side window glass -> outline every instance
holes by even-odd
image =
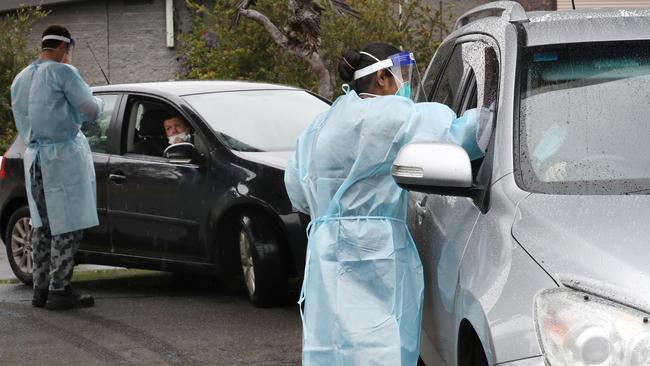
[[[494,48],[486,42],[472,42],[463,45],[463,60],[469,67],[468,75],[462,99],[462,103],[458,111],[460,115],[471,109],[478,108],[484,108],[480,114],[479,129],[477,136],[480,145],[487,146],[490,140],[496,116],[496,101],[498,94],[498,75],[499,71],[497,54]],[[479,171],[483,162],[482,158],[472,162],[473,174],[476,180],[478,177]]]
[[[467,65],[463,61],[462,45],[456,45],[452,54],[442,75],[435,93],[431,99],[432,102],[436,102],[447,105],[449,107],[455,110],[462,92],[461,88],[463,76],[465,75]]]
[[[82,133],[86,136],[92,152],[99,153],[107,153],[107,131],[110,125],[111,117],[119,99],[119,95],[96,95],[104,101],[104,108],[102,112],[95,121],[84,123],[81,128]]]
[[[471,79],[469,81],[474,84],[473,91],[475,95],[466,95],[466,97],[477,99],[470,108],[480,107],[487,108],[495,108],[498,86],[498,60],[495,49],[485,42],[473,42],[463,48],[463,58],[469,66],[471,70]]]
[[[470,72],[463,97],[463,101],[460,109],[458,115],[462,115],[468,110],[472,109],[477,108],[478,104],[478,93],[477,89],[476,78],[472,70]]]
[[[454,41],[442,43],[435,53],[424,75],[422,82],[422,93],[419,93],[416,97],[416,102],[425,102],[430,101],[433,95],[438,77],[440,75],[450,53],[454,47]]]

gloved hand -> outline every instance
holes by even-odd
[[[484,107],[477,108],[477,118],[476,141],[478,146],[483,153],[485,153],[487,149],[492,133],[494,124],[495,116],[495,102],[492,102],[488,108]]]

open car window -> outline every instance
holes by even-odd
[[[127,103],[125,119],[123,124],[124,148],[125,153],[159,157],[163,157],[164,150],[170,145],[164,129],[164,121],[172,117],[177,117],[182,119],[189,126],[191,138],[187,141],[196,145],[199,151],[204,151],[204,145],[202,139],[195,134],[195,129],[191,122],[186,119],[177,109],[166,103],[156,100],[145,98],[131,97]]]

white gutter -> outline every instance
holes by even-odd
[[[166,45],[169,49],[174,47],[174,35],[173,12],[173,0],[166,0],[165,8],[166,18]]]

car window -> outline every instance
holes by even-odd
[[[164,121],[173,118],[179,118],[187,124],[190,136],[186,142],[193,143],[200,152],[205,152],[205,145],[202,138],[195,133],[196,130],[191,121],[186,118],[175,108],[170,104],[157,100],[135,96],[131,96],[128,101],[124,118],[123,128],[124,151],[128,153],[133,154],[162,157],[165,149],[170,145],[164,129]]]
[[[446,105],[455,110],[461,94],[461,88],[463,77],[467,69],[467,64],[463,62],[462,54],[463,44],[456,46],[445,68],[431,101]]]
[[[463,61],[469,68],[467,77],[463,87],[463,93],[461,102],[458,111],[458,115],[462,115],[468,110],[478,108],[484,109],[480,114],[479,127],[479,131],[485,131],[478,136],[482,144],[487,145],[490,139],[496,116],[496,109],[498,90],[498,60],[496,52],[492,46],[484,42],[479,41],[463,44]],[[472,169],[474,178],[478,178],[478,173],[483,164],[483,158],[472,161]]]
[[[426,102],[432,100],[433,94],[437,80],[450,54],[454,47],[454,41],[446,42],[439,47],[431,61],[426,71],[423,79],[422,88],[423,93],[418,93],[416,97],[416,102]]]
[[[455,47],[439,83],[435,93],[432,97],[432,101],[444,104],[455,110],[460,115],[467,109],[478,107],[488,107],[495,101],[498,83],[498,59],[495,49],[490,44],[480,41],[474,41],[457,44]],[[476,102],[468,104],[468,97],[476,97]],[[472,90],[472,82],[477,86]],[[472,95],[473,91],[477,95]]]
[[[111,117],[119,99],[119,95],[112,95],[100,94],[102,95],[95,95],[104,101],[104,108],[102,112],[95,121],[84,123],[81,128],[82,133],[86,136],[92,152],[99,153],[107,153],[107,131],[111,121]]]

